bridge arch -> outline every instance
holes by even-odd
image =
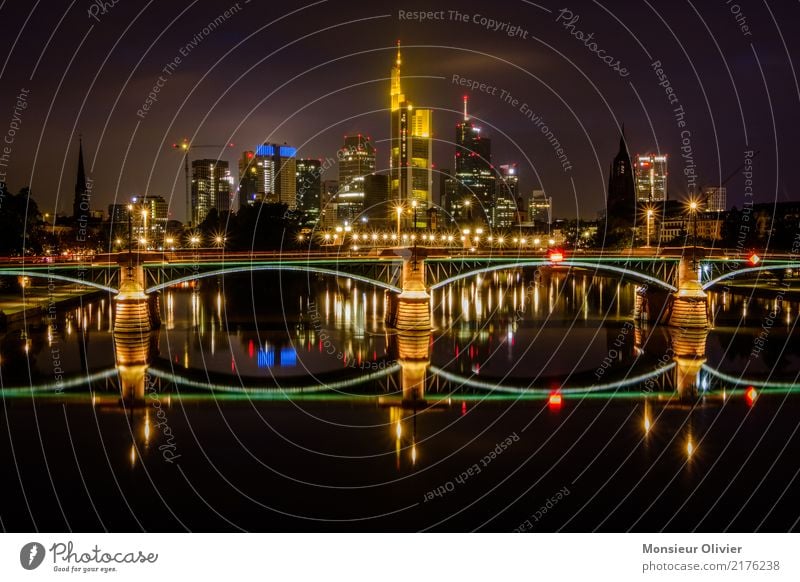
[[[715,285],[721,282],[735,277],[741,275],[749,273],[765,272],[775,270],[795,269],[800,268],[800,264],[796,263],[781,263],[779,264],[763,265],[730,271],[703,284],[702,289],[706,290]]]
[[[527,267],[549,266],[582,268],[595,271],[608,272],[625,275],[635,280],[656,285],[671,292],[678,291],[675,286],[656,277],[630,269],[605,263],[597,263],[582,261],[567,260],[556,263],[542,259],[537,260],[523,261],[495,265],[458,274],[438,282],[430,287],[432,291],[457,281],[478,275],[503,270]]]
[[[553,393],[553,388],[539,388],[519,386],[507,386],[489,381],[458,375],[431,365],[430,371],[440,377],[460,385],[491,392],[497,392],[533,396],[546,396]],[[564,395],[584,395],[589,393],[615,391],[626,388],[635,387],[650,379],[659,377],[670,371],[677,365],[673,362],[657,369],[635,376],[616,381],[585,386],[562,387],[557,391]]]
[[[119,290],[106,285],[87,280],[54,273],[49,273],[46,271],[37,271],[15,270],[1,269],[0,276],[21,276],[33,278],[49,279],[71,283],[93,288],[115,294],[119,293]]]
[[[171,286],[198,279],[238,273],[249,273],[259,271],[289,271],[326,274],[338,277],[346,277],[398,293],[402,291],[399,287],[361,275],[344,272],[312,265],[250,265],[219,269],[211,271],[196,273],[173,280],[157,284],[146,289],[147,294],[164,289]]]

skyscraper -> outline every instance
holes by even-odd
[[[390,132],[391,138],[390,179],[391,201],[398,205],[407,206],[414,200],[418,203],[417,226],[425,226],[427,219],[427,210],[432,201],[432,109],[416,109],[403,93],[401,86],[401,57],[399,40],[398,42],[396,61],[391,74],[391,123]],[[394,212],[393,208],[387,211]]]
[[[543,190],[534,190],[531,196],[528,213],[530,222],[536,225],[536,223],[545,224],[549,227],[552,222],[552,197],[548,197]]]
[[[440,184],[440,204],[445,212],[445,223],[458,222],[462,220],[463,208],[463,201],[458,196],[458,184],[450,169],[442,169],[439,174]]]
[[[139,239],[144,239],[149,248],[163,248],[164,240],[168,218],[168,204],[164,197],[151,195],[132,197],[131,201],[133,206],[133,224],[134,236]]]
[[[241,208],[248,205],[252,205],[263,200],[264,191],[259,189],[259,168],[253,151],[244,151],[241,156],[238,163],[239,173],[239,185],[237,190],[239,198],[239,207]]]
[[[210,159],[192,160],[192,181],[191,185],[192,223],[196,225],[204,220],[213,207],[220,213],[229,211],[232,188],[232,181],[227,161]]]
[[[518,202],[519,174],[515,163],[501,165],[499,168],[500,173],[499,180],[496,190],[494,202],[492,206],[491,219],[490,223],[493,228],[508,228],[518,221]]]
[[[608,223],[613,228],[625,228],[633,225],[636,215],[636,196],[634,182],[634,172],[625,142],[624,125],[619,144],[619,150],[611,165],[610,172],[606,210]]]
[[[656,203],[665,201],[667,197],[667,155],[645,154],[637,154],[635,164],[636,192],[637,202],[642,203]]]
[[[467,96],[464,100],[464,118],[456,127],[455,177],[457,181],[457,195],[465,206],[468,202],[472,209],[472,214],[475,219],[481,219],[489,225],[492,221],[492,209],[494,205],[497,186],[497,181],[494,169],[491,164],[491,140],[481,135],[481,128],[476,126],[469,118],[467,111]]]
[[[707,187],[703,189],[703,198],[704,202],[702,210],[710,212],[723,212],[727,210],[727,192],[725,187]]]
[[[374,173],[376,166],[376,151],[369,137],[359,134],[352,136],[345,136],[343,147],[338,151],[339,171],[339,189],[336,199],[338,220],[352,223],[360,214],[366,210],[365,203],[366,194],[365,189],[365,176]],[[376,207],[370,214],[386,213],[386,208]]]
[[[503,195],[515,201],[519,195],[519,174],[517,166],[515,163],[501,165],[499,168],[500,170],[501,184],[498,193]]]
[[[305,214],[310,221],[316,222],[319,216],[320,210],[320,204],[322,196],[322,162],[317,159],[299,159],[296,163],[296,179],[297,209]]]
[[[371,221],[386,219],[385,205],[389,194],[389,176],[386,174],[379,174],[373,173],[364,177],[364,190],[365,196],[364,200],[365,212]]]
[[[286,204],[292,211],[297,208],[296,172],[296,148],[287,145],[269,144],[263,144],[256,147],[255,156],[258,178],[258,191],[264,193],[264,198],[266,202]]]

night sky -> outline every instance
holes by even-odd
[[[119,0],[103,9],[86,0],[8,0],[0,2],[3,51],[0,132],[5,134],[7,184],[13,192],[29,183],[42,212],[68,211],[72,204],[79,132],[83,137],[88,173],[94,181],[92,207],[106,209],[109,203],[146,193],[170,198],[172,218],[185,219],[182,157],[170,145],[186,136],[196,144],[236,144],[223,154],[235,172],[239,152],[266,141],[294,144],[302,157],[334,157],[345,133],[367,133],[378,143],[378,168],[387,168],[389,76],[397,39],[403,42],[404,93],[416,106],[434,108],[435,168],[451,168],[455,133],[463,94],[470,93],[471,113],[493,141],[493,163],[518,163],[523,194],[540,187],[553,196],[555,216],[593,218],[603,206],[610,162],[616,153],[623,122],[631,153],[659,150],[670,155],[669,197],[686,196],[681,132],[687,131],[699,185],[716,185],[743,163],[746,149],[761,151],[754,166],[755,202],[800,199],[792,179],[800,157],[797,134],[800,96],[795,65],[800,8],[796,1],[683,2],[623,1],[553,3],[504,0],[493,2],[274,2],[218,0],[183,2]],[[545,134],[521,112],[523,104],[543,120],[566,153],[572,168],[565,172]],[[743,177],[739,174],[727,183],[729,206],[743,204]],[[400,17],[400,11],[443,11],[444,20],[421,22]],[[453,83],[453,74],[498,88],[496,96]],[[672,105],[651,64],[659,60],[678,101]],[[137,116],[160,75],[166,79],[149,111]],[[501,28],[492,31],[480,23],[482,17],[496,20]],[[195,151],[193,157],[217,157],[219,149]],[[679,127],[673,109],[683,106],[685,127]],[[26,109],[17,108],[17,95],[27,89]],[[520,101],[515,105],[500,99],[502,89]],[[608,67],[593,49],[620,62]],[[168,76],[162,70],[178,56],[181,61]],[[450,9],[466,14],[467,22],[451,19]],[[336,168],[323,179],[336,179]]]

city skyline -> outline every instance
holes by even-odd
[[[654,63],[661,61],[662,75],[680,98],[692,128],[694,164],[702,186],[713,186],[739,165],[745,147],[761,150],[759,202],[793,199],[789,183],[769,169],[796,156],[787,124],[766,124],[762,119],[748,121],[747,107],[740,112],[738,102],[763,102],[757,88],[718,92],[731,81],[712,55],[692,61],[698,74],[661,58],[642,63],[642,54],[629,58],[629,71],[638,60],[639,77],[626,79],[637,91],[618,87],[612,72],[596,71],[595,89],[570,61],[589,67],[589,56],[567,43],[557,28],[529,29],[543,41],[520,52],[522,39],[499,35],[469,37],[474,46],[443,42],[467,39],[461,33],[473,28],[436,27],[435,23],[400,20],[392,3],[377,3],[369,26],[354,35],[345,35],[341,53],[326,56],[324,62],[278,46],[256,48],[256,34],[218,66],[212,58],[230,39],[243,40],[257,28],[244,10],[261,11],[250,4],[225,19],[193,49],[174,38],[190,40],[197,34],[189,24],[177,22],[144,63],[134,70],[123,54],[110,54],[111,63],[121,58],[132,84],[120,93],[126,78],[106,68],[86,95],[60,98],[55,114],[72,121],[55,126],[51,116],[46,127],[42,97],[52,91],[48,71],[59,59],[42,59],[30,83],[21,77],[10,81],[28,92],[23,131],[16,137],[7,181],[12,192],[28,184],[46,211],[69,211],[78,132],[83,135],[87,169],[94,182],[93,207],[101,208],[133,194],[162,195],[170,201],[171,217],[183,220],[181,157],[167,146],[187,136],[195,143],[235,143],[239,152],[270,141],[298,146],[298,157],[315,158],[336,151],[343,132],[371,134],[379,151],[378,170],[388,170],[388,132],[385,103],[387,71],[398,38],[403,40],[404,60],[414,68],[403,87],[421,107],[433,109],[435,122],[434,161],[442,169],[453,145],[449,129],[461,117],[457,105],[466,91],[470,95],[472,116],[493,135],[495,158],[519,163],[522,192],[541,188],[553,196],[555,216],[591,218],[602,208],[607,166],[620,126],[625,122],[632,152],[657,151],[671,155],[670,198],[677,199],[689,192],[684,179],[677,180],[681,138]],[[341,14],[323,5],[308,13],[316,28],[299,15],[288,16],[281,34],[301,38],[299,26],[316,32],[299,43],[312,50],[326,41],[325,25],[343,31],[360,25],[348,18],[353,8],[340,6]],[[548,142],[529,127],[523,104],[547,121],[569,155],[574,170],[564,173]],[[789,71],[768,66],[785,49],[769,38],[760,45],[770,79],[784,79],[787,87],[796,86]],[[90,84],[102,59],[81,59],[66,73],[71,82]],[[730,66],[733,78],[758,75],[760,61],[744,51]],[[500,97],[503,91],[513,93],[523,75],[533,81],[516,108]],[[265,67],[290,74],[272,87],[265,87],[253,72]],[[772,97],[776,118],[796,115],[787,105],[791,91]],[[737,178],[727,185],[729,206],[742,206],[743,179]],[[736,141],[715,138],[724,119],[738,120]],[[613,47],[616,28],[598,16],[596,34]],[[167,80],[149,109],[137,115],[160,73]],[[127,16],[121,4],[102,17],[102,26],[114,26]],[[710,71],[719,78],[720,86],[683,88]],[[200,2],[196,22],[217,17],[218,4]],[[738,29],[720,24],[719,43],[726,46],[738,39]],[[499,89],[495,95],[454,82],[454,75]],[[655,46],[675,44],[668,32],[647,30]],[[203,152],[203,157],[220,157],[236,168],[237,151]],[[572,9],[588,22],[599,9],[581,2]],[[59,172],[43,172],[32,164],[57,159]],[[26,67],[16,51],[9,58],[15,75]],[[565,44],[567,61],[546,48],[552,43]],[[180,102],[199,80],[200,85],[173,121]],[[90,34],[85,51],[94,51],[101,40]],[[271,92],[298,74],[301,78],[288,89]],[[70,15],[64,25],[80,29],[78,15]],[[158,7],[166,23],[172,20],[169,7]],[[630,8],[630,19],[639,18],[642,7]],[[111,95],[117,108],[101,107]],[[257,66],[258,61],[277,50],[276,56]],[[484,49],[490,41],[495,48],[490,58]],[[13,109],[10,92],[2,103]],[[572,113],[563,107],[564,101],[572,103]],[[14,23],[13,7],[7,21]],[[668,15],[673,8],[659,7]]]

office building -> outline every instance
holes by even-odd
[[[143,196],[135,196],[131,198],[133,218],[134,236],[147,241],[148,247],[153,248],[158,248],[163,245],[163,240],[167,229],[168,215],[168,204],[165,198],[161,196],[147,195]]]
[[[440,188],[440,205],[444,210],[446,217],[445,224],[462,221],[463,215],[463,201],[458,198],[458,194],[457,181],[450,169],[442,169],[439,174]]]
[[[264,190],[259,188],[260,181],[259,178],[260,169],[255,159],[255,155],[254,151],[244,151],[241,156],[238,163],[239,173],[239,184],[237,189],[240,208],[261,202],[264,198]]]
[[[369,137],[359,134],[352,136],[345,136],[343,145],[337,155],[339,164],[338,191],[336,198],[337,210],[337,219],[351,223],[358,219],[366,209],[365,176],[374,173],[376,166],[376,151]],[[386,200],[378,201],[377,207],[371,209],[370,215],[386,214],[384,207]]]
[[[723,212],[727,210],[727,191],[725,187],[707,187],[703,189],[703,210],[710,212]]]
[[[552,222],[552,198],[547,196],[543,190],[534,190],[531,197],[528,212],[528,220],[535,225],[546,225],[548,228]]]
[[[364,211],[370,222],[375,223],[386,219],[386,204],[389,194],[389,178],[388,174],[376,174],[372,173],[364,177],[364,187],[365,197],[364,201],[365,211]]]
[[[394,213],[396,206],[410,207],[412,200],[418,203],[417,226],[424,227],[427,220],[427,210],[432,202],[432,185],[433,181],[432,168],[432,109],[415,108],[402,91],[401,82],[401,55],[398,41],[397,57],[391,75],[390,105],[391,111],[390,202],[387,215]]]
[[[472,214],[472,219],[491,224],[492,218],[492,209],[494,205],[497,188],[497,178],[496,173],[491,163],[491,140],[481,134],[481,128],[476,126],[470,119],[467,112],[467,96],[464,100],[464,118],[456,127],[455,176],[457,183],[457,190],[456,197],[461,199],[460,204],[469,208],[467,214]]]
[[[286,204],[291,211],[297,208],[296,148],[287,145],[269,144],[262,144],[256,148],[255,157],[258,179],[258,192],[263,194],[263,201],[269,203],[279,203]]]
[[[662,202],[667,199],[667,155],[643,154],[636,155],[635,166],[636,192],[637,202],[647,204]]]
[[[227,161],[210,159],[192,160],[191,202],[192,206],[192,223],[198,225],[204,220],[212,208],[216,209],[219,213],[229,212],[233,184]]]
[[[296,185],[297,209],[302,212],[307,217],[309,221],[316,222],[319,217],[320,209],[320,204],[322,197],[322,162],[317,159],[298,159],[296,163]]]

